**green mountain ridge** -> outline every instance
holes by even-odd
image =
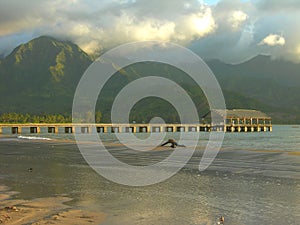
[[[51,37],[43,36],[15,48],[12,53],[0,60],[0,113],[11,112],[40,114],[45,113],[52,113],[71,114],[73,96],[77,85],[83,73],[94,60],[71,41],[60,41]],[[275,61],[267,56],[258,56],[246,62],[235,65],[227,64],[217,60],[212,60],[207,62],[209,66],[216,76],[221,86],[226,100],[227,108],[244,108],[261,110],[271,115],[276,123],[300,123],[300,65],[280,60]],[[115,96],[127,83],[144,76],[158,75],[169,78],[181,85],[193,99],[200,116],[208,112],[208,104],[204,95],[199,87],[194,83],[192,79],[181,71],[165,64],[145,62],[133,65],[120,71],[113,76],[105,86],[97,104],[97,110],[102,112],[103,122],[108,122],[110,118],[110,109]],[[138,102],[131,112],[130,119],[138,122],[147,121],[153,117],[162,115],[167,122],[178,122],[178,116],[175,110],[167,103],[159,99],[149,98]]]
[[[42,112],[62,112],[66,110],[70,111],[70,107],[63,104],[64,100],[72,99],[76,86],[83,73],[92,62],[89,56],[85,53],[76,45],[70,42],[59,41],[50,37],[43,36],[35,39],[14,49],[12,53],[2,60],[0,66],[0,80],[2,85],[0,86],[1,100],[1,111],[31,112],[35,113]]]
[[[300,123],[300,64],[290,62],[282,60],[272,60],[270,56],[259,55],[243,63],[235,65],[226,64],[219,61],[208,62],[208,64],[216,76],[223,90],[229,90],[259,101],[259,102],[268,107],[265,111],[271,115],[278,123]],[[262,109],[260,106],[258,109]]]

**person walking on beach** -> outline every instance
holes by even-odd
[[[167,139],[169,140],[164,143],[160,145],[163,146],[164,146],[168,144],[171,144],[171,147],[174,148],[177,146],[180,147],[186,147],[184,145],[180,145],[173,139]]]

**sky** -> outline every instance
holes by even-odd
[[[150,0],[25,0],[0,0],[0,55],[7,55],[17,46],[39,36],[48,35],[63,40],[70,40],[77,44],[85,51],[90,54],[95,54],[128,42],[152,40],[173,42],[189,48],[205,59],[218,59],[230,63],[238,63],[249,59],[259,54],[271,55],[274,59],[279,58],[300,63],[300,0]]]

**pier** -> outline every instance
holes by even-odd
[[[137,123],[125,124],[103,123],[55,123],[51,124],[45,123],[10,124],[0,124],[0,134],[6,133],[7,134],[17,134],[28,133],[35,134],[42,133],[65,134],[80,133],[84,134],[91,133],[146,133],[169,132],[215,132],[219,131],[224,132],[272,132],[272,127],[271,118],[264,113],[256,110],[237,109],[229,110],[212,110],[202,117],[202,123],[196,124],[182,124],[178,123],[168,124],[152,124]],[[219,124],[212,124],[211,117],[217,115],[221,119]]]
[[[9,134],[23,134],[21,133],[33,134],[46,133],[51,134],[69,134],[80,133],[84,134],[91,133],[144,133],[167,132],[210,132],[214,131],[237,132],[255,132],[272,131],[272,125],[267,123],[264,121],[258,121],[261,123],[249,124],[242,124],[238,123],[230,124],[217,125],[205,124],[71,124],[73,123],[67,124],[0,124],[0,134],[4,133]]]
[[[220,125],[225,132],[256,132],[267,131],[272,132],[272,119],[266,114],[260,111],[256,110],[243,109],[221,110],[215,109],[210,111],[210,112],[203,116],[202,120],[204,121],[208,120],[211,125],[211,130],[215,130]],[[211,118],[212,115],[217,116],[222,118],[223,123],[218,125],[212,125]]]

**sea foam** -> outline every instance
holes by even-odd
[[[18,136],[17,138],[21,139],[34,140],[51,140],[53,139],[43,137],[29,136]]]

